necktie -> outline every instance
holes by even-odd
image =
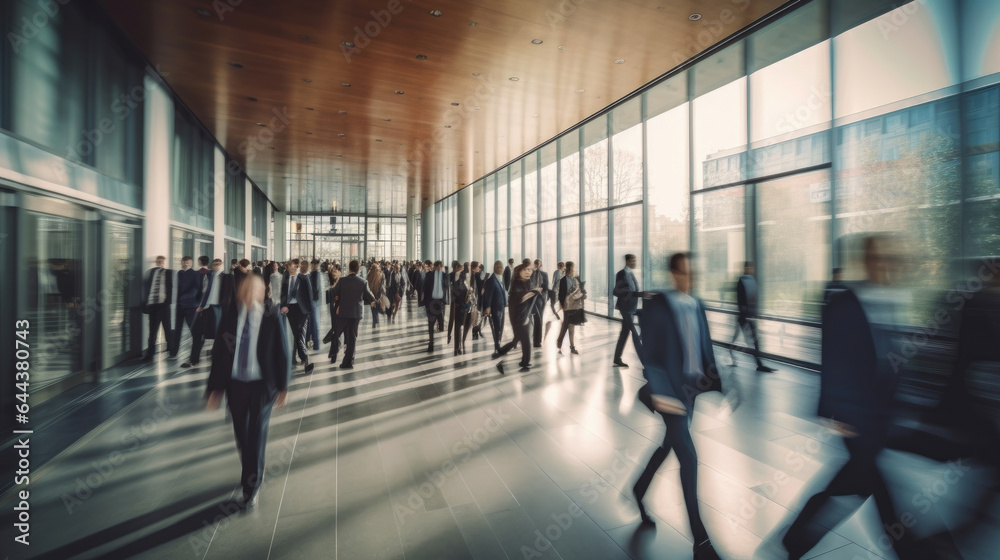
[[[237,377],[243,380],[248,374],[248,369],[249,351],[251,331],[251,313],[247,311],[239,345]]]

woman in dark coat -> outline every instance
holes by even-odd
[[[535,297],[541,293],[542,287],[532,289],[530,282],[532,270],[522,264],[517,266],[513,271],[508,303],[508,309],[514,336],[513,341],[504,346],[500,353],[505,354],[517,344],[521,344],[522,358],[519,365],[525,372],[530,366],[532,344],[530,338],[531,312],[535,302]]]

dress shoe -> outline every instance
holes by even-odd
[[[309,374],[310,373],[314,370],[315,364],[311,363],[307,363],[305,366],[305,373]]]
[[[170,354],[169,356],[168,354],[167,360],[172,361],[179,359],[177,358],[179,357],[175,354]]]
[[[196,367],[198,366],[198,362],[185,362],[181,364],[182,369],[183,368],[187,368]]]
[[[528,366],[522,366],[519,368],[519,372],[526,373],[526,372],[530,372],[530,367]]]
[[[496,366],[501,375],[504,375],[505,373],[502,363],[497,363]]]
[[[697,544],[693,547],[693,554],[694,560],[722,560],[715,550],[710,540],[707,539],[701,543]]]
[[[571,346],[571,350],[570,348],[571,354],[579,354],[579,353],[576,349],[576,348]]]
[[[428,354],[432,354],[434,352],[434,348],[433,345],[432,345],[428,347],[427,352]]]
[[[768,373],[778,371],[774,368],[772,368],[762,364],[760,364],[755,371]]]
[[[542,344],[538,343],[533,345],[534,348],[542,348]]]
[[[241,506],[245,509],[249,509],[254,508],[258,504],[258,500],[259,492],[256,492],[248,499],[245,495]]]
[[[353,364],[344,364],[343,363],[339,366],[340,368],[341,369],[354,369]]]
[[[642,525],[651,525],[655,526],[654,519],[650,518],[643,504],[641,497],[639,497],[636,491],[635,487],[633,487],[633,496],[635,497],[637,505],[640,514],[641,520]]]
[[[625,368],[629,368],[628,364],[627,364],[620,360],[616,360],[612,363],[614,367]]]
[[[494,352],[491,356],[491,359],[496,359],[500,358],[500,354],[498,352]]]

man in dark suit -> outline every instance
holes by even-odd
[[[292,355],[292,367],[299,365],[294,358],[297,351],[298,357],[304,365],[306,373],[311,373],[315,365],[309,362],[305,342],[306,330],[312,307],[312,290],[308,275],[299,273],[300,260],[296,258],[288,262],[289,277],[283,279],[281,291],[281,313],[287,316],[294,341],[294,347]]]
[[[511,282],[512,278],[512,270],[514,266],[514,261],[513,257],[508,259],[508,264],[503,273],[503,282],[505,290],[509,292]]]
[[[533,347],[537,348],[541,348],[543,335],[542,326],[542,319],[550,290],[548,274],[542,269],[543,263],[539,258],[533,261],[534,268],[530,281],[532,289],[541,287],[542,291],[535,299],[532,314],[532,318],[534,326],[533,335]]]
[[[170,307],[172,299],[173,281],[173,271],[164,268],[167,259],[163,256],[157,256],[155,260],[155,266],[146,272],[142,286],[141,311],[149,316],[149,332],[146,351],[143,359],[150,360],[154,355],[156,342],[161,324],[168,342],[168,349],[171,345],[170,341],[172,337],[170,326]]]
[[[501,348],[500,342],[503,334],[505,311],[508,304],[508,296],[501,279],[504,268],[503,262],[498,260],[494,265],[494,273],[485,280],[482,298],[484,315],[489,319],[495,347],[493,359],[498,358]]]
[[[658,344],[647,344],[638,348],[644,366],[643,374],[648,383],[640,392],[640,401],[663,418],[667,428],[663,444],[655,451],[633,489],[642,520],[647,524],[652,524],[641,501],[657,470],[673,448],[678,456],[682,489],[694,540],[694,560],[718,559],[701,519],[697,495],[697,457],[689,426],[694,409],[695,399],[702,392],[722,389],[717,369],[705,311],[700,301],[690,295],[693,282],[689,258],[683,252],[671,256],[670,269],[676,289],[665,292],[654,292],[642,311],[644,332],[648,340],[656,340]]]
[[[622,316],[621,330],[616,347],[613,363],[615,367],[628,368],[627,364],[622,361],[622,356],[625,346],[630,334],[637,353],[641,344],[640,338],[635,326],[634,319],[639,299],[644,295],[639,290],[638,282],[633,272],[637,265],[637,257],[628,253],[625,257],[625,267],[617,273],[613,291],[613,295],[617,298],[615,307]]]
[[[235,296],[235,289],[233,275],[222,273],[223,263],[221,259],[215,259],[212,263],[212,271],[202,276],[201,302],[196,310],[198,315],[195,321],[195,332],[193,336],[191,355],[188,362],[182,363],[181,368],[187,368],[197,366],[200,360],[200,356],[205,338],[215,339],[221,316],[222,310],[233,303]]]
[[[900,374],[900,363],[892,361],[892,356],[904,356],[899,334],[902,309],[895,288],[897,255],[892,238],[876,235],[866,238],[864,245],[864,262],[868,280],[832,295],[822,314],[820,390],[818,416],[827,419],[833,429],[842,435],[850,457],[825,490],[811,497],[782,540],[790,559],[799,559],[810,550],[849,513],[839,506],[831,513],[826,507],[831,498],[843,496],[861,496],[862,502],[873,496],[885,528],[899,524],[896,510],[877,463],[878,456],[885,446],[891,423],[891,411]],[[912,532],[904,529],[901,535],[886,535],[901,560],[923,557]]]
[[[312,340],[314,350],[319,349],[321,342],[319,335],[319,328],[321,304],[320,299],[321,284],[320,273],[320,261],[314,258],[310,263],[309,277],[312,291],[312,304],[313,306],[309,321],[307,341]]]
[[[332,355],[332,362],[336,362],[339,351],[339,341],[341,334],[344,334],[346,348],[343,362],[339,365],[343,369],[353,369],[359,322],[363,317],[363,305],[368,304],[374,308],[376,299],[370,290],[366,280],[357,275],[361,264],[356,260],[352,260],[349,264],[349,275],[340,279],[334,287],[331,294],[336,306]]]
[[[177,295],[173,334],[169,348],[168,360],[175,360],[179,349],[183,327],[186,323],[190,332],[194,335],[194,325],[197,315],[197,308],[200,302],[202,275],[191,268],[193,261],[192,257],[184,256],[181,262],[181,269],[177,273]]]
[[[243,493],[242,505],[246,508],[255,507],[264,472],[265,450],[271,411],[274,405],[283,406],[286,400],[290,377],[289,352],[282,319],[273,304],[264,304],[265,285],[260,276],[252,275],[246,278],[241,286],[239,303],[233,302],[223,308],[217,341],[212,350],[212,366],[206,389],[209,410],[217,409],[225,392],[233,422],[237,446],[242,465],[241,482]]]
[[[753,344],[753,355],[757,364],[757,372],[772,372],[776,370],[763,364],[761,360],[756,326],[758,294],[757,284],[754,277],[754,266],[752,262],[746,260],[744,268],[744,273],[739,279],[737,284],[738,324],[733,339],[734,344],[742,331],[746,341]]]
[[[423,304],[428,318],[429,340],[428,353],[434,353],[434,337],[435,327],[438,322],[443,322],[444,313],[445,295],[450,290],[448,279],[443,270],[443,265],[442,261],[435,261],[433,270],[427,273],[423,282]]]

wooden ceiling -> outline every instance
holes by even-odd
[[[576,124],[653,79],[781,6],[782,0],[346,0],[100,0],[104,7],[189,107],[281,211],[364,211],[403,215],[411,195],[418,209],[461,188]],[[697,22],[688,19],[693,12],[703,15]]]

